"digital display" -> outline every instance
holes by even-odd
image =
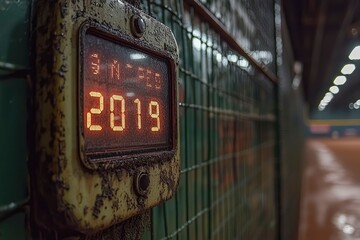
[[[111,41],[88,32],[84,36],[82,42],[82,69],[83,121],[85,148],[85,153],[91,153],[136,150],[166,148],[171,146],[171,109],[170,70],[167,60],[151,55],[120,42]]]

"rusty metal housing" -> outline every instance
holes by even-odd
[[[179,177],[179,150],[177,138],[177,107],[173,107],[173,124],[175,129],[173,150],[130,155],[126,160],[116,155],[101,161],[89,161],[84,154],[84,137],[80,127],[81,120],[79,110],[79,81],[81,70],[79,59],[81,52],[81,29],[98,28],[115,38],[120,36],[132,45],[166,56],[172,63],[173,76],[172,81],[174,88],[172,105],[177,106],[176,82],[178,58],[177,44],[170,29],[126,2],[116,1],[73,1],[67,0],[55,1],[39,0],[37,4],[36,45],[36,151],[32,176],[35,188],[32,195],[33,216],[37,226],[44,229],[53,228],[60,230],[84,232],[89,233],[101,230],[142,212],[170,198],[176,190]],[[134,37],[131,28],[131,19],[134,15],[140,17],[146,25],[141,36]],[[139,177],[140,184],[135,188],[136,182]]]

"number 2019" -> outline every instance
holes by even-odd
[[[110,108],[110,119],[109,123],[110,127],[113,131],[123,131],[126,127],[126,110],[125,99],[120,95],[112,95],[109,100]],[[99,92],[92,91],[88,94],[92,97],[99,99],[99,106],[90,109],[90,111],[86,113],[86,124],[87,128],[91,131],[101,131],[103,126],[93,124],[92,121],[93,115],[100,115],[104,109],[104,99],[103,95]],[[159,103],[156,101],[150,101],[148,108],[148,113],[151,118],[156,119],[156,126],[152,126],[151,129],[152,132],[156,132],[160,131],[160,118]],[[141,102],[137,97],[133,103],[136,104],[137,124],[137,129],[142,129],[142,123]],[[120,113],[120,117],[115,115],[115,107],[117,101],[121,111],[117,110],[116,112]]]

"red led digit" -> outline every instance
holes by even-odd
[[[92,53],[94,54],[91,54],[92,61],[91,62],[91,68],[92,72],[94,75],[98,75],[100,72],[100,61],[99,57],[97,53]]]
[[[151,80],[152,75],[152,71],[148,69],[146,71],[146,86],[151,87],[152,87]]]
[[[159,131],[160,129],[160,125],[159,110],[159,106],[158,102],[154,101],[150,101],[149,106],[149,114],[152,118],[156,119],[156,127],[152,127],[151,130],[152,131]],[[155,107],[155,114],[153,111],[153,107]]]
[[[137,125],[138,129],[141,129],[142,128],[141,117],[141,101],[139,99],[135,99],[134,102],[135,103],[137,104]]]
[[[112,79],[116,79],[119,80],[120,78],[120,68],[119,64],[117,60],[113,60],[112,64],[111,65],[111,77]]]
[[[87,113],[87,128],[91,131],[101,131],[102,129],[103,128],[99,125],[93,125],[92,122],[92,114],[99,114],[103,111],[104,107],[103,95],[99,92],[95,92],[93,91],[88,94],[92,97],[96,97],[99,98],[99,107],[97,108],[92,108],[91,107],[90,112]]]
[[[138,78],[141,80],[145,79],[145,69],[141,67],[139,67],[138,70]]]
[[[157,89],[161,89],[161,81],[160,74],[159,73],[155,73],[155,88]]]
[[[110,99],[110,127],[111,127],[113,131],[123,131],[125,128],[125,101],[123,97],[119,95],[112,95],[112,97]],[[121,124],[119,125],[115,125],[115,120],[119,120],[119,116],[117,114],[116,117],[114,112],[115,110],[115,101],[119,101],[120,103],[120,107],[121,117],[120,115]]]

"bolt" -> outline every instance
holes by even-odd
[[[143,18],[142,18],[138,15],[133,15],[131,19],[131,29],[132,33],[135,37],[140,38],[145,32],[146,28],[146,24]]]
[[[138,174],[135,180],[135,191],[138,195],[143,196],[144,196],[147,194],[150,183],[150,181],[149,174],[146,172],[140,172],[142,173]]]

